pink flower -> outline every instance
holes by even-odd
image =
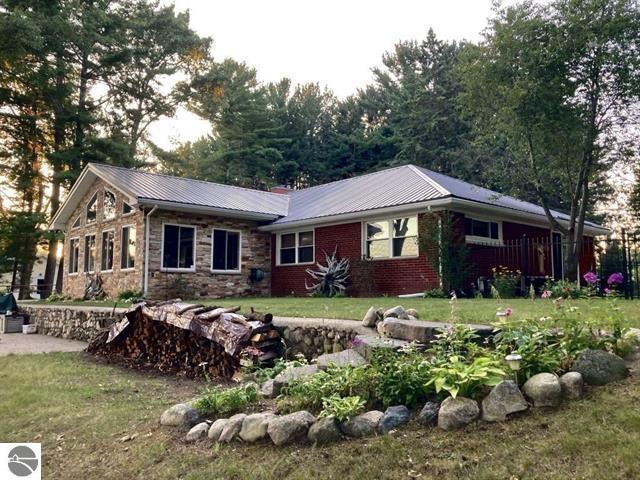
[[[608,278],[607,283],[611,286],[619,285],[619,284],[623,283],[624,279],[623,275],[619,272],[618,272],[611,274]]]
[[[553,293],[549,290],[546,290],[542,292],[541,297],[542,298],[544,299],[551,298],[552,294]]]
[[[608,288],[606,288],[605,287],[604,292],[606,295],[610,295],[612,292],[612,290]]]
[[[596,283],[597,283],[598,278],[596,274],[593,272],[587,272],[583,277],[586,282],[591,285],[593,285]]]

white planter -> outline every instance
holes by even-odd
[[[25,334],[33,334],[37,333],[37,325],[35,324],[29,324],[27,325],[23,325],[22,328],[22,333]]]

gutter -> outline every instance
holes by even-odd
[[[174,211],[179,211],[195,213],[202,213],[210,215],[215,215],[234,218],[263,221],[274,221],[283,215],[229,209],[192,204],[150,199],[143,197],[138,197],[138,203],[141,205],[147,205],[166,209]]]
[[[147,213],[145,221],[145,243],[144,266],[144,278],[143,293],[143,297],[146,297],[148,292],[149,265],[149,248],[150,240],[149,242],[150,232],[150,217],[155,211],[158,207],[157,205],[154,205],[152,209]]]

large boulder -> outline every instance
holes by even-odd
[[[578,372],[582,375],[584,382],[591,385],[603,385],[612,382],[623,380],[627,375],[627,369],[623,360],[616,355],[602,350],[592,350],[588,349],[581,353],[575,362],[572,370]]]
[[[340,352],[321,355],[317,358],[316,365],[321,370],[326,370],[330,364],[334,364],[339,367],[348,366],[360,366],[365,365],[368,363],[366,359],[353,349],[348,349]]]
[[[387,408],[379,422],[378,428],[381,433],[386,433],[400,426],[409,422],[410,418],[410,412],[408,408],[402,404],[398,406],[391,406]]]
[[[408,341],[408,342],[415,341],[422,343],[430,343],[441,330],[451,325],[439,322],[422,321],[415,319],[399,319],[390,317],[377,324],[377,331],[383,336]],[[492,326],[470,324],[469,326],[478,334],[480,338],[485,338],[491,335],[493,328]]]
[[[233,416],[229,418],[222,431],[218,439],[219,442],[225,443],[229,443],[237,438],[241,430],[244,420],[247,415],[241,413]]]
[[[260,395],[265,398],[274,398],[278,395],[275,390],[275,383],[273,379],[269,379],[262,383],[259,390]]]
[[[209,424],[206,422],[201,422],[190,429],[186,436],[186,442],[193,442],[203,438],[207,436],[209,429]]]
[[[506,420],[508,415],[525,410],[529,407],[527,403],[514,380],[504,380],[494,387],[482,402],[482,419],[490,422]]]
[[[273,393],[276,397],[283,387],[296,380],[297,380],[314,375],[319,371],[317,365],[305,365],[297,367],[289,367],[276,376],[273,380]]]
[[[417,417],[417,421],[421,424],[425,426],[435,426],[437,423],[438,413],[440,406],[440,402],[426,402],[424,406],[421,410]]]
[[[406,310],[407,315],[416,319],[419,319],[419,315],[416,309],[411,308]]]
[[[272,418],[268,423],[267,433],[275,445],[281,445],[293,443],[301,440],[306,439],[310,426],[315,423],[315,417],[310,413],[306,411],[300,411],[286,415]]]
[[[523,392],[531,401],[535,407],[549,407],[556,406],[560,403],[561,395],[561,388],[559,380],[556,375],[549,373],[539,373],[529,378],[525,383],[523,387]]]
[[[338,421],[333,416],[320,419],[311,426],[308,433],[308,440],[312,443],[321,445],[335,442],[341,439],[342,436],[340,430]]]
[[[362,323],[363,327],[375,327],[377,322],[378,322],[378,313],[375,307],[370,307],[370,308],[367,312],[363,318]]]
[[[342,424],[341,428],[343,433],[348,436],[356,438],[370,436],[377,433],[380,421],[384,415],[383,412],[373,410],[359,415]]]
[[[241,429],[238,436],[245,442],[255,442],[265,438],[267,434],[268,423],[270,419],[274,417],[274,413],[266,412],[264,413],[257,413],[248,415],[244,418]]]
[[[407,341],[389,338],[383,338],[377,335],[357,335],[353,341],[354,349],[363,357],[369,361],[373,359],[376,351],[385,350],[397,350],[408,345]]]
[[[452,430],[460,428],[474,421],[479,417],[480,411],[477,402],[471,399],[463,397],[447,397],[442,403],[438,415],[438,426],[445,430]]]
[[[398,305],[398,306],[388,309],[383,313],[383,319],[385,319],[389,317],[394,318],[406,319],[408,317],[405,310],[402,306]]]
[[[229,419],[218,419],[210,426],[207,437],[215,442],[219,440],[221,434]]]
[[[562,397],[569,399],[578,399],[582,397],[583,391],[583,385],[584,383],[582,375],[578,372],[572,372],[568,372],[561,376],[559,380],[561,387]]]
[[[186,404],[176,404],[162,413],[160,420],[161,425],[171,426],[175,426],[179,427],[183,430],[187,431],[198,422],[200,418],[197,410],[194,408]]]

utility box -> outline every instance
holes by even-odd
[[[12,315],[0,314],[0,333],[6,334],[9,333],[22,333],[23,329],[22,329],[24,322],[24,316],[20,315]]]

